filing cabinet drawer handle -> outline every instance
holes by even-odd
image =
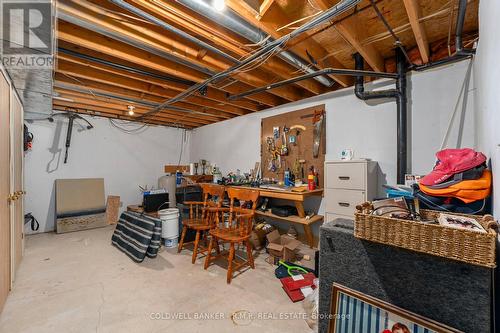
[[[348,176],[339,176],[338,178],[341,180],[348,180],[351,178]]]
[[[350,203],[344,202],[338,202],[339,205],[343,207],[350,207]]]

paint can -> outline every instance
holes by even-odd
[[[162,222],[162,238],[167,239],[178,238],[179,230],[179,225],[178,221],[179,217],[179,209],[175,208],[171,208],[158,211],[159,217]]]

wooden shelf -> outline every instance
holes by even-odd
[[[286,217],[282,217],[274,214],[269,211],[264,212],[257,210],[255,213],[260,216],[262,216],[267,217],[279,220],[283,220],[288,222],[306,225],[309,225],[320,221],[324,219],[322,215],[315,215],[308,219],[309,218],[302,218],[298,216],[294,215],[293,215]]]

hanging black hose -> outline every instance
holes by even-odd
[[[32,214],[33,213],[26,213],[24,217],[24,224],[30,223],[31,225],[31,230],[34,231],[38,231],[40,226],[38,221],[37,220]]]

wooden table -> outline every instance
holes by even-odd
[[[257,210],[255,214],[262,216],[297,224],[302,224],[306,238],[308,243],[311,248],[314,246],[314,238],[311,229],[311,224],[324,220],[322,215],[316,215],[309,217],[306,216],[303,204],[306,198],[317,196],[322,196],[323,192],[323,189],[318,189],[311,191],[296,192],[289,190],[279,190],[260,188],[251,188],[259,191],[259,196],[265,197],[286,200],[292,201],[297,209],[298,216],[293,216],[283,217],[273,214],[269,211],[264,212]],[[240,188],[250,188],[243,186],[234,186]]]
[[[129,211],[139,213],[151,216],[151,217],[158,218],[159,216],[157,211],[155,212],[146,213],[144,212],[144,208],[140,205],[128,205],[127,207],[127,211]]]

